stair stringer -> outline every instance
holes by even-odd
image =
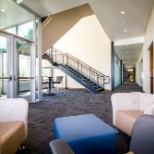
[[[82,85],[88,90],[92,93],[99,93],[99,91],[94,88],[87,83],[83,80],[67,69],[62,65],[59,65],[58,68],[62,71],[64,72],[76,81]]]

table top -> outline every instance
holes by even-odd
[[[52,78],[54,77],[48,76],[48,78]]]
[[[92,114],[86,114],[84,115],[71,116],[67,117],[57,118],[54,120],[55,129],[58,129],[58,133],[59,133],[61,138],[65,138],[67,141],[76,139],[75,140],[83,138],[89,138],[98,136],[102,136],[110,134],[110,135],[113,134],[115,135],[115,129],[114,129],[103,121],[94,115]]]

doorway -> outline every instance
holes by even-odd
[[[32,41],[17,36],[3,31],[0,31],[0,97],[9,98],[24,98],[28,100],[28,102],[35,102],[36,98],[35,97],[35,69],[35,53],[33,49],[34,46]]]
[[[154,60],[153,55],[154,55],[153,52],[153,42],[152,42],[148,50],[149,50],[149,64],[150,68],[149,66],[150,70],[150,93],[153,94],[154,92],[153,87],[154,89],[154,84],[153,86],[154,82],[153,80],[154,74],[153,76],[154,71],[153,73],[154,64]]]

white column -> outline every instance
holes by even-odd
[[[39,17],[38,19],[38,52],[37,50],[38,56],[38,101],[41,101],[42,99],[42,77],[41,79],[42,73],[42,57],[41,59],[42,55],[42,51],[41,53],[42,46],[42,42],[41,37],[42,39],[41,34],[41,21]]]
[[[30,87],[31,91],[31,103],[35,103],[36,101],[36,18],[34,15],[33,24],[33,39],[34,43],[31,44],[30,59],[30,68],[31,72],[30,70],[30,76],[34,79],[31,79],[31,86],[30,84],[31,88]]]

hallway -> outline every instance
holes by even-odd
[[[125,83],[115,88],[115,92],[143,92],[142,87],[140,87],[140,86],[135,83],[137,82],[127,81],[125,82],[123,82]]]

